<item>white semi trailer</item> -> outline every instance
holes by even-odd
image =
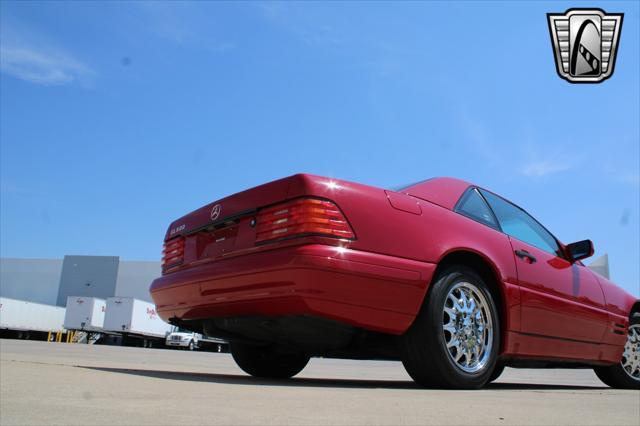
[[[66,306],[66,313],[64,319],[64,325],[66,329],[73,330],[78,330],[88,332],[102,332],[104,323],[106,308],[106,304],[105,300],[93,297],[68,296]]]
[[[106,332],[119,333],[122,337],[122,344],[126,345],[137,343],[144,347],[151,347],[154,343],[159,347],[164,346],[166,336],[170,331],[172,326],[161,319],[157,314],[155,305],[147,302],[129,297],[113,297],[106,300],[106,311],[104,323],[104,329]]]
[[[104,336],[103,326],[106,308],[106,300],[93,297],[68,296],[66,306],[66,312],[64,320],[64,325],[66,329],[82,332],[75,334],[74,341],[90,344],[98,342]]]
[[[61,307],[20,300],[2,297],[0,297],[0,332],[8,337],[46,339],[49,332],[64,332],[64,326],[65,308]]]

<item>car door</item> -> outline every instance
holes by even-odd
[[[515,258],[519,283],[521,287],[521,333],[589,342],[601,342],[607,325],[608,315],[606,311],[603,292],[596,278],[579,262],[572,262],[567,259],[556,239],[549,232],[524,210],[496,195],[484,190],[480,190],[492,209],[503,232],[509,235]]]

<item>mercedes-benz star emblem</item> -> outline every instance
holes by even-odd
[[[219,217],[221,212],[221,208],[222,208],[220,204],[216,204],[212,209],[210,217],[212,221],[215,221]]]

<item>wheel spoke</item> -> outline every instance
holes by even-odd
[[[468,301],[467,296],[464,290],[461,290],[460,295],[460,300],[464,311],[467,311],[468,307]]]
[[[476,360],[479,359],[480,355],[481,345],[477,344],[473,346],[473,353],[475,357]]]
[[[455,335],[455,334],[457,331],[455,325],[444,325],[443,328],[446,332],[447,331],[451,333],[451,335]]]
[[[454,296],[453,293],[450,293],[447,298],[452,301],[452,310],[453,308],[454,312],[458,312],[462,311],[462,309],[459,303],[459,299]]]
[[[463,352],[461,351],[459,345],[457,348],[456,356],[455,354],[454,360],[455,362],[459,362],[460,358],[463,356]]]
[[[445,313],[449,316],[450,320],[454,320],[456,318],[457,314],[455,309],[453,308],[451,308],[445,307],[444,310]]]
[[[470,312],[475,312],[477,307],[475,300],[474,298],[473,300],[473,295],[471,295],[472,297],[469,302],[469,306],[468,308]]]

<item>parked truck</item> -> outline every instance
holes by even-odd
[[[2,297],[0,297],[0,334],[7,337],[12,337],[43,340],[47,339],[49,333],[64,332],[64,326],[65,308],[61,307],[20,300]]]
[[[211,338],[206,337],[201,334],[178,327],[174,326],[166,337],[165,344],[169,347],[186,349],[191,350],[203,349],[207,350],[211,350],[219,352],[226,352],[228,348],[228,342],[221,339]]]
[[[105,332],[114,333],[119,333],[122,337],[121,344],[147,347],[158,346],[162,346],[167,336],[171,330],[171,325],[163,321],[157,314],[155,305],[147,302],[129,297],[112,297],[107,299],[106,304],[106,311],[104,323],[104,328]]]
[[[64,325],[66,329],[77,331],[75,341],[87,343],[96,343],[104,333],[103,329],[106,307],[106,300],[93,297],[68,296],[66,306],[66,313],[64,319]]]

